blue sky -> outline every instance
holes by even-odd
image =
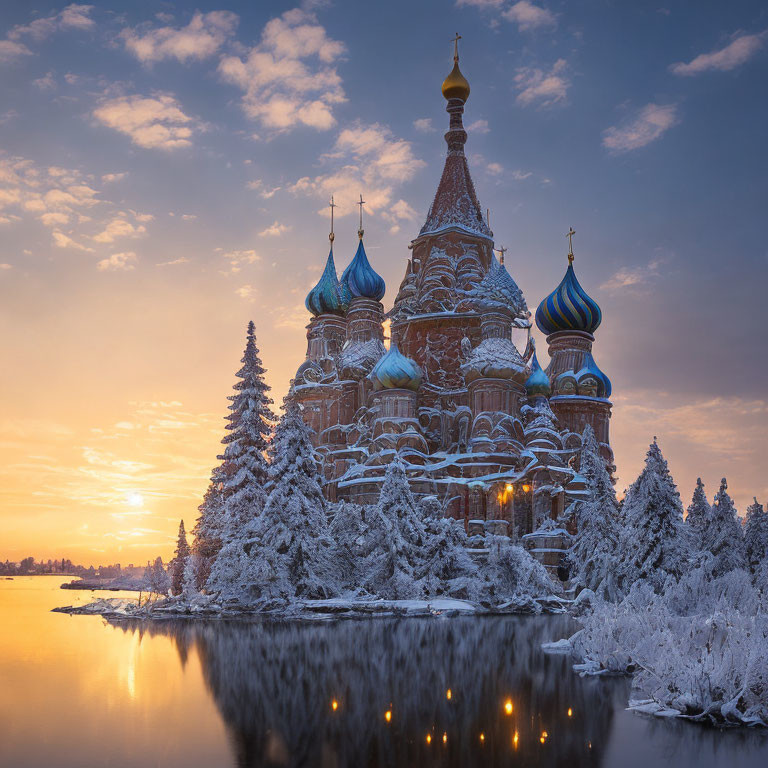
[[[321,271],[327,250],[326,199],[333,193],[338,203],[336,262],[343,269],[356,247],[356,195],[366,198],[366,248],[387,283],[389,308],[403,274],[408,245],[422,224],[441,172],[447,117],[439,88],[451,65],[451,37],[461,32],[461,68],[473,87],[465,115],[470,163],[481,203],[490,208],[492,230],[532,308],[559,282],[566,265],[566,230],[574,226],[577,275],[605,312],[594,355],[614,382],[614,434],[621,488],[638,473],[649,439],[658,434],[686,503],[699,473],[712,494],[724,473],[743,511],[753,494],[766,497],[767,351],[762,319],[768,270],[766,133],[768,126],[768,8],[758,2],[514,2],[507,0],[366,3],[338,0],[333,3],[106,3],[79,5],[4,2],[0,31],[0,343],[10,376],[3,382],[7,475],[44,477],[55,492],[34,508],[56,520],[85,503],[95,516],[146,484],[147,463],[158,478],[144,493],[158,519],[171,518],[203,488],[248,318],[256,320],[264,360],[278,399],[304,354],[304,295]],[[199,444],[183,465],[162,469],[163,444],[140,441],[165,434],[175,443],[186,428]],[[20,491],[5,502],[14,536],[29,505]],[[61,486],[73,474],[89,478],[87,486]],[[45,372],[57,371],[53,393]]]

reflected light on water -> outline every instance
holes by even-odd
[[[630,685],[625,679],[585,680],[572,672],[570,658],[543,655],[540,643],[573,634],[573,622],[564,616],[421,619],[382,618],[375,621],[167,621],[148,623],[49,613],[52,606],[88,602],[99,594],[59,591],[60,578],[33,577],[0,583],[0,738],[0,767],[129,768],[162,764],[163,768],[297,766],[460,768],[508,764],[514,750],[514,764],[543,768],[645,768],[658,765],[679,768],[764,768],[768,763],[767,734],[714,732],[682,723],[650,720],[625,711]],[[674,755],[674,762],[659,761],[659,755]],[[397,701],[398,721],[392,719]]]
[[[447,700],[450,700],[452,697],[452,690],[449,688],[446,692],[446,696]]]

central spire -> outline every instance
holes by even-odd
[[[435,233],[446,229],[457,228],[485,238],[492,238],[492,233],[482,214],[482,210],[476,195],[464,152],[467,135],[463,125],[464,106],[469,96],[470,88],[468,82],[459,69],[458,41],[462,37],[457,34],[453,40],[454,46],[454,68],[442,84],[442,93],[447,101],[446,110],[450,117],[449,128],[444,137],[448,147],[446,162],[437,192],[420,235]]]

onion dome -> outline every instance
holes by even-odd
[[[344,271],[341,278],[341,294],[346,303],[353,298],[360,297],[380,301],[384,296],[386,288],[384,280],[372,268],[367,258],[361,236],[356,253],[352,261]]]
[[[386,355],[381,358],[370,373],[369,377],[372,381],[376,390],[399,388],[418,390],[422,380],[422,371],[414,361],[404,356],[398,349],[396,344],[392,343]]]
[[[456,98],[466,102],[470,93],[470,85],[459,69],[458,58],[457,55],[454,59],[454,66],[451,72],[445,79],[442,85],[442,94],[446,100],[454,99]]]
[[[576,371],[571,370],[560,373],[553,382],[554,394],[561,396],[566,395],[605,399],[611,396],[612,386],[609,378],[598,366],[591,353],[586,353],[582,359],[582,367]]]
[[[541,368],[537,358],[536,352],[534,350],[531,366],[532,371],[525,383],[526,392],[529,397],[541,396],[548,397],[550,394],[550,384],[549,379],[545,372]]]
[[[565,276],[555,290],[541,302],[537,309],[535,318],[538,328],[547,335],[562,331],[580,331],[593,334],[600,324],[602,319],[601,311],[597,303],[586,293],[577,280],[572,263],[569,263]]]
[[[343,314],[347,304],[343,301],[334,261],[332,248],[331,249],[323,272],[318,282],[305,298],[305,304],[308,310],[315,316],[326,313],[337,314]]]

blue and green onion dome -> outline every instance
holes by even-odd
[[[535,318],[538,328],[544,333],[548,335],[561,331],[581,331],[593,334],[600,324],[602,317],[601,310],[595,301],[586,293],[577,280],[572,264],[569,264],[565,276],[556,289],[539,304]]]
[[[384,296],[386,288],[384,280],[372,268],[367,258],[361,237],[355,256],[352,261],[344,271],[341,278],[341,291],[342,297],[347,304],[351,299],[360,297],[380,301]]]
[[[346,309],[346,304],[343,300],[342,293],[335,266],[332,249],[331,249],[323,272],[319,280],[306,297],[305,304],[308,310],[315,316],[328,313],[335,314],[343,314]]]
[[[547,375],[540,366],[536,353],[534,350],[531,366],[532,371],[525,383],[526,392],[529,397],[541,396],[548,397],[551,391],[549,379]]]
[[[419,366],[412,360],[401,353],[396,344],[392,343],[388,351],[376,364],[369,375],[375,390],[401,388],[417,391],[422,381],[422,372]]]

